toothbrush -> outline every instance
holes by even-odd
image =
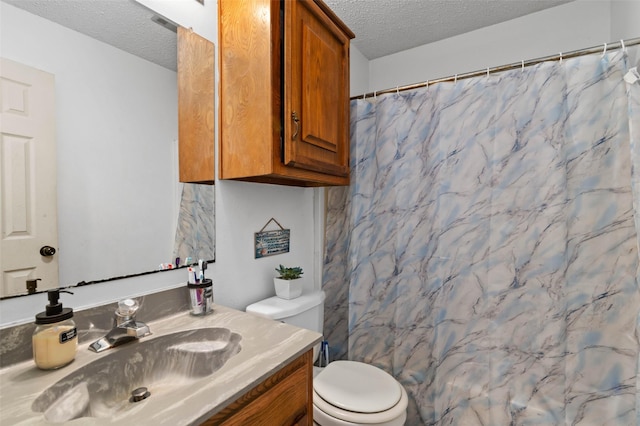
[[[207,268],[207,263],[201,259],[199,259],[198,263],[200,270],[200,278],[201,282],[204,282],[205,278],[205,271]]]

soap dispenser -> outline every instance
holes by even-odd
[[[60,368],[70,363],[75,357],[78,343],[76,326],[73,320],[73,310],[69,308],[64,308],[59,301],[59,289],[47,290],[49,303],[43,312],[38,313],[35,318],[36,328],[32,336],[33,354],[34,362],[38,368],[46,370]],[[71,292],[63,291],[71,294]]]

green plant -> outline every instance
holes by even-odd
[[[302,267],[285,267],[280,263],[279,268],[274,269],[280,274],[279,278],[287,280],[291,280],[300,278],[303,273]]]

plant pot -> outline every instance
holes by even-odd
[[[283,299],[290,300],[299,297],[302,293],[303,286],[302,283],[302,279],[287,280],[279,278],[274,278],[274,285],[277,296]]]

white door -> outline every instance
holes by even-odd
[[[0,297],[26,293],[26,281],[39,278],[38,290],[58,287],[58,254],[46,255],[47,249],[41,255],[41,249],[48,246],[57,249],[56,141],[55,134],[54,76],[50,74],[0,57],[0,229]]]

